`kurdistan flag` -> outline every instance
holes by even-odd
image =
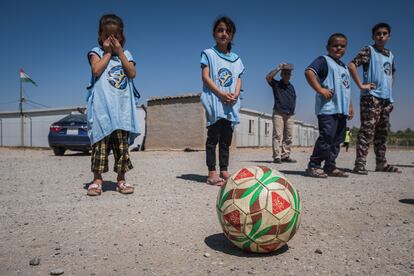
[[[20,69],[20,80],[23,82],[29,82],[36,86],[38,86],[23,70],[24,69]]]

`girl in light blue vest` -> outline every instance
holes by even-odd
[[[222,17],[216,20],[213,29],[213,34],[216,44],[214,47],[204,50],[201,55],[201,60],[203,87],[203,92],[201,96],[201,101],[205,110],[207,126],[206,157],[206,162],[208,169],[208,173],[207,184],[220,186],[224,184],[224,180],[230,176],[228,172],[229,150],[232,141],[233,129],[240,121],[239,115],[240,107],[241,76],[244,71],[244,67],[242,62],[238,55],[231,51],[232,41],[236,31],[235,25],[231,19],[227,17]],[[216,145],[219,144],[219,157],[220,177],[216,171]]]
[[[339,33],[335,33],[329,37],[327,45],[328,55],[318,57],[311,65],[306,68],[305,73],[306,78],[309,84],[315,91],[315,112],[318,118],[319,137],[316,142],[306,171],[309,176],[323,178],[330,177],[347,177],[348,175],[336,166],[336,159],[340,150],[340,144],[345,141],[346,121],[352,119],[353,115],[353,110],[350,98],[350,77],[347,66],[340,59],[345,53],[347,45],[347,39],[345,35]],[[323,161],[325,166],[321,167]]]
[[[93,182],[89,185],[87,194],[91,196],[101,195],[102,189],[102,174],[108,171],[108,155],[111,149],[115,159],[114,170],[117,174],[117,190],[124,194],[134,193],[134,187],[125,181],[125,173],[133,167],[130,160],[128,149],[128,139],[130,143],[140,133],[137,122],[136,99],[137,94],[132,81],[136,74],[134,61],[130,52],[123,49],[125,42],[125,37],[123,33],[123,23],[120,17],[113,14],[108,14],[101,17],[99,25],[98,40],[100,47],[93,48],[88,54],[88,59],[91,66],[92,76],[91,84],[88,88],[87,104],[88,134],[92,144],[91,169],[94,174]]]

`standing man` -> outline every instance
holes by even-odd
[[[273,138],[272,142],[273,150],[273,163],[280,163],[285,162],[294,163],[297,161],[290,157],[294,119],[294,114],[296,103],[296,95],[294,87],[290,82],[291,75],[293,68],[292,64],[281,63],[279,66],[266,75],[266,79],[269,85],[272,87],[274,97],[273,118]],[[279,80],[274,79],[275,75],[281,70],[281,79]]]

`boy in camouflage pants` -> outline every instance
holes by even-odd
[[[388,164],[385,156],[386,152],[387,132],[389,124],[389,117],[393,107],[392,88],[395,70],[394,63],[394,57],[390,50],[384,48],[390,37],[391,28],[387,23],[379,23],[372,28],[372,37],[375,43],[372,45],[364,47],[351,62],[348,67],[352,77],[361,91],[360,109],[361,125],[357,138],[355,166],[352,172],[365,175],[369,173],[366,169],[366,157],[368,153],[369,145],[373,139],[374,149],[376,157],[376,171],[395,172],[401,172],[395,167]],[[363,84],[358,75],[357,67],[363,65]]]

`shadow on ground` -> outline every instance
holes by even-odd
[[[243,162],[259,163],[273,163],[273,161],[271,160],[247,160]]]
[[[302,171],[286,170],[278,170],[282,173],[286,175],[298,175],[307,177],[309,176],[304,170]]]
[[[399,201],[400,203],[409,204],[413,205],[414,203],[414,199],[400,199]]]
[[[414,168],[414,165],[410,165],[400,164],[395,164],[397,165],[393,165],[397,167],[410,168]]]
[[[287,252],[289,249],[288,245],[286,244],[279,249],[273,252],[269,253],[251,253],[243,251],[231,243],[223,233],[214,234],[209,236],[205,238],[204,242],[212,249],[230,255],[241,257],[260,257],[258,258],[275,256]]]
[[[190,174],[183,174],[181,175],[176,177],[176,178],[181,179],[193,181],[195,182],[206,183],[207,179],[207,177],[206,175]]]
[[[59,157],[65,157],[82,156],[89,156],[92,154],[89,152],[71,152],[67,153],[63,154],[65,155],[57,156],[52,153],[50,156]]]
[[[102,185],[102,192],[111,191],[117,191],[117,183],[112,181],[104,181]],[[91,183],[89,181],[88,183],[84,183],[84,188],[86,191]]]

